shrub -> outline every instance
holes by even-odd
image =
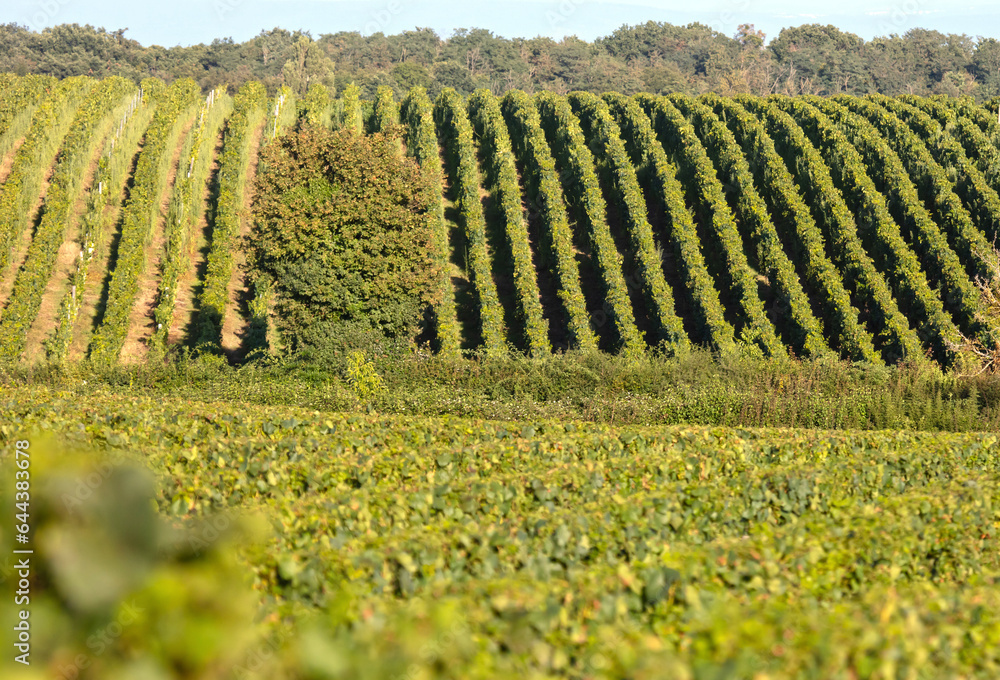
[[[342,350],[370,344],[373,337],[399,340],[413,338],[424,309],[440,291],[436,283],[441,265],[430,251],[433,237],[424,178],[414,161],[399,156],[393,139],[377,134],[368,137],[349,130],[331,131],[307,125],[268,146],[263,152],[254,193],[252,226],[246,240],[247,264],[252,276],[272,281],[278,329],[290,350]]]

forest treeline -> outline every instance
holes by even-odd
[[[283,83],[302,93],[315,81],[340,90],[354,81],[368,100],[382,84],[400,95],[417,85],[426,87],[432,96],[448,86],[466,95],[483,86],[498,94],[509,89],[635,93],[639,91],[736,94],[928,94],[971,95],[981,100],[1000,95],[1000,40],[917,29],[868,41],[830,25],[810,24],[784,29],[772,41],[748,23],[730,37],[699,23],[682,26],[650,21],[643,25],[625,26],[590,43],[571,36],[558,41],[546,37],[506,39],[483,29],[459,29],[446,39],[425,27],[392,35],[346,32],[318,35],[275,28],[242,43],[227,39],[185,47],[145,46],[124,36],[127,29],[111,31],[72,23],[35,32],[13,23],[0,26],[0,71],[49,74],[62,78],[74,75],[118,75],[137,81],[152,75],[168,81],[192,76],[206,92],[224,84],[236,87],[250,80],[260,80],[272,92]]]

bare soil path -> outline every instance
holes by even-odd
[[[149,347],[148,342],[155,330],[154,312],[160,287],[160,264],[164,249],[166,217],[184,143],[193,126],[197,116],[193,114],[185,124],[177,139],[170,161],[166,185],[160,198],[158,211],[154,219],[152,238],[146,248],[144,260],[147,265],[139,278],[138,292],[130,314],[128,331],[119,360],[125,365],[141,363],[147,358]]]
[[[242,342],[248,328],[250,316],[249,309],[250,291],[243,267],[245,262],[245,255],[240,248],[235,254],[234,269],[227,288],[227,303],[221,331],[221,345],[231,364],[243,359]],[[242,210],[240,234],[241,239],[249,231],[251,206],[253,198],[253,187],[257,172],[259,153],[262,142],[262,137],[267,118],[265,115],[258,127],[253,133],[248,154],[248,163]]]
[[[24,355],[26,361],[31,364],[40,362],[45,359],[44,341],[56,326],[59,307],[75,267],[76,261],[80,256],[80,216],[84,213],[88,194],[91,189],[103,148],[103,143],[97,147],[85,172],[84,179],[74,206],[70,211],[65,229],[65,238],[59,249],[52,275],[47,283],[38,312],[27,334]]]
[[[94,243],[95,250],[94,259],[91,261],[85,285],[75,293],[82,298],[74,328],[68,356],[69,361],[78,361],[84,358],[100,312],[104,303],[103,297],[106,292],[109,279],[109,267],[112,255],[116,249],[121,227],[121,210],[130,195],[131,179],[134,175],[139,156],[143,148],[144,140],[140,140],[133,154],[117,199],[109,202],[105,207],[102,217],[104,227],[97,230],[101,237]]]
[[[199,217],[191,232],[186,253],[187,265],[179,280],[173,315],[167,337],[167,346],[186,342],[190,335],[191,327],[195,317],[195,302],[200,291],[205,271],[208,242],[207,233],[209,226],[208,211],[212,190],[216,183],[219,167],[218,159],[221,152],[225,128],[220,128],[212,153],[213,157],[207,181],[196,209]]]
[[[49,186],[51,176],[55,163],[55,158],[52,164],[45,170],[45,177],[41,183],[38,194],[29,210],[29,225],[23,231],[12,247],[11,257],[6,272],[0,272],[3,276],[0,282],[0,310],[4,309],[12,292],[17,273],[24,265],[35,230],[41,217],[40,210]]]
[[[0,162],[0,183],[5,182],[12,169],[14,159],[18,150],[23,144],[26,137],[22,137],[16,141],[11,149],[5,154]]]

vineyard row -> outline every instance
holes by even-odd
[[[560,351],[598,349],[630,356],[685,353],[692,345],[706,345],[723,354],[833,358],[880,364],[934,360],[944,365],[966,364],[1000,344],[1000,317],[991,304],[1000,260],[993,245],[1000,231],[1000,128],[993,113],[967,99],[903,97],[770,97],[572,95],[477,92],[466,100],[447,89],[433,100],[419,87],[397,103],[384,87],[373,102],[360,101],[355,87],[337,99],[319,85],[297,100],[286,87],[270,100],[261,85],[250,82],[231,98],[220,90],[200,98],[192,81],[143,81],[141,89],[121,80],[26,78],[0,78],[0,228],[0,358],[9,361],[90,357],[103,362],[121,361],[130,337],[162,350],[174,343],[222,348],[225,324],[243,323],[243,354],[278,344],[268,321],[270,302],[267,282],[238,281],[239,242],[248,225],[249,186],[256,150],[299,124],[338,126],[359,132],[396,134],[427,177],[435,259],[443,268],[428,331],[435,351],[454,355],[462,351],[540,356]],[[232,292],[246,283],[249,302],[242,311]]]

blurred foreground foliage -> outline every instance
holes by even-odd
[[[1000,672],[1000,556],[994,548],[1000,527],[1000,445],[995,435],[668,427],[642,428],[541,420],[515,422],[324,413],[299,409],[55,392],[36,387],[11,389],[2,396],[3,509],[12,508],[13,440],[32,440],[32,663],[28,669],[13,664],[9,645],[0,666],[3,678],[495,678],[836,678],[996,678]],[[14,622],[13,598],[4,593],[0,616]],[[11,556],[12,537],[4,521],[0,545]],[[4,591],[11,591],[15,572],[4,562]]]
[[[32,633],[31,667],[11,663],[11,654],[5,654],[3,675],[7,678],[222,678],[239,660],[241,651],[253,638],[254,597],[244,569],[237,564],[229,542],[248,529],[234,523],[221,533],[210,519],[183,523],[170,522],[155,511],[155,478],[130,455],[112,458],[61,446],[56,439],[32,439],[30,521],[32,534],[30,546],[19,546],[5,524],[0,535],[6,556],[19,547],[32,549],[29,610]],[[5,456],[2,497],[4,510],[13,508],[13,466]],[[13,597],[4,597],[0,609],[4,622],[16,619]],[[5,586],[13,586],[16,574],[8,561],[3,572]],[[214,543],[203,540],[208,533],[214,537]]]

